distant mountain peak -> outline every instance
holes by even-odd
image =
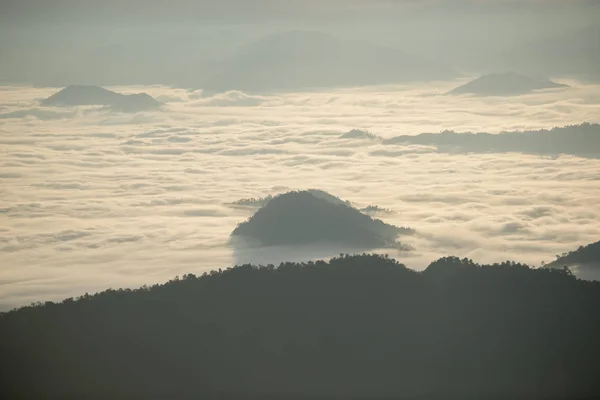
[[[99,86],[89,85],[70,85],[40,102],[45,106],[78,106],[99,105],[106,106],[116,111],[129,112],[134,112],[152,110],[159,108],[162,104],[146,93],[129,94],[129,95],[114,92]]]
[[[529,75],[525,75],[513,71],[485,74],[446,93],[451,95],[468,94],[472,94],[480,96],[506,96],[526,94],[538,90],[555,88],[568,87],[568,85],[557,83],[545,78],[534,77]]]

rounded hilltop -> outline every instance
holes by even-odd
[[[340,244],[362,248],[381,248],[398,247],[397,237],[402,234],[414,233],[412,229],[394,226],[372,217],[361,212],[346,202],[326,192],[318,190],[305,190],[285,193],[272,198],[266,205],[256,211],[254,215],[246,221],[238,225],[232,233],[232,237],[241,237],[255,244],[265,246],[294,245],[329,244]]]

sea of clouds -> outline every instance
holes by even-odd
[[[241,249],[230,246],[229,233],[255,210],[229,205],[238,199],[309,188],[322,189],[362,207],[373,204],[394,211],[378,216],[389,223],[415,228],[418,234],[401,239],[415,249],[409,252],[384,251],[412,268],[421,269],[439,256],[456,255],[480,262],[515,260],[535,265],[600,238],[600,159],[567,156],[551,157],[521,154],[442,154],[432,147],[385,144],[375,139],[340,139],[340,135],[352,129],[363,129],[382,137],[447,130],[498,132],[507,130],[548,128],[584,122],[600,122],[600,87],[565,81],[573,87],[508,98],[453,97],[442,94],[463,82],[441,82],[429,85],[372,87],[256,96],[236,91],[207,97],[201,92],[158,86],[109,88],[124,93],[147,92],[166,105],[162,111],[121,114],[90,107],[64,108],[40,107],[38,101],[56,92],[58,88],[0,87],[0,310],[40,300],[54,300],[113,287],[134,287],[166,281],[176,275],[201,272],[245,262],[271,262],[328,257],[350,249]]]

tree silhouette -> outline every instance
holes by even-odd
[[[11,399],[135,399],[189,398],[226,399],[404,398],[417,399],[547,399],[592,398],[600,392],[596,366],[600,356],[600,283],[576,280],[566,269],[531,268],[515,262],[479,266],[471,260],[448,257],[433,262],[424,272],[416,272],[386,256],[364,254],[357,256],[342,255],[331,260],[263,266],[243,265],[196,276],[190,273],[158,286],[112,290],[55,303],[39,303],[0,315],[0,394]]]

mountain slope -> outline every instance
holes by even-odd
[[[579,278],[589,280],[600,280],[600,241],[583,246],[581,246],[576,250],[558,255],[554,261],[545,265],[546,268],[556,268],[560,269],[566,267],[572,270]]]
[[[299,264],[286,262],[277,267],[245,265],[197,277],[190,274],[161,285],[132,290],[111,290],[95,295],[86,295],[57,304],[47,303],[0,315],[0,393],[9,399],[240,399],[391,399],[438,400],[447,399],[549,399],[592,399],[600,390],[596,367],[600,354],[600,283],[580,281],[562,270],[534,269],[515,263],[480,265],[453,257],[438,260],[420,274],[391,259],[373,254]]]
[[[393,247],[399,245],[396,241],[398,235],[412,233],[412,229],[393,226],[364,214],[333,196],[321,191],[312,191],[290,192],[274,197],[263,207],[258,210],[250,219],[238,225],[231,235],[244,238],[265,246],[321,244],[341,244],[363,248],[376,248]]]

